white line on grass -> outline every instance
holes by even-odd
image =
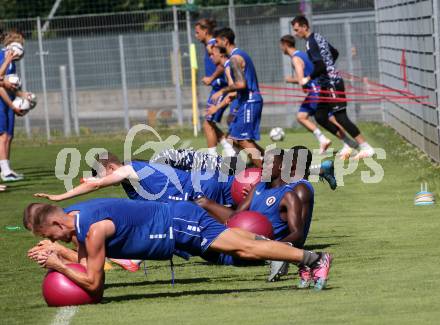
[[[71,306],[67,307],[64,307],[60,308],[55,316],[54,320],[52,321],[51,325],[69,325],[70,322],[73,317],[79,308],[78,306]]]

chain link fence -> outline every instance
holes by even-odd
[[[192,37],[195,20],[205,17],[215,18],[220,26],[233,26],[237,35],[237,45],[252,55],[261,85],[284,86],[284,76],[291,71],[278,46],[279,36],[289,32],[289,21],[300,12],[300,1],[287,3],[245,6],[201,8],[188,13],[181,9],[176,12],[177,27],[173,24],[174,18],[172,9],[119,13],[57,17],[47,21],[38,18],[1,21],[1,27],[6,30],[12,28],[20,29],[26,36],[26,56],[19,64],[19,71],[27,90],[35,92],[40,100],[37,108],[24,119],[17,119],[17,129],[28,134],[50,134],[63,132],[67,135],[82,132],[104,132],[124,129],[135,123],[146,122],[150,124],[171,125],[179,122],[179,112],[182,112],[182,123],[189,126],[191,122],[191,77],[189,51],[189,42],[198,43]],[[375,17],[371,1],[366,0],[345,6],[341,3],[331,6],[325,1],[313,1],[313,28],[327,37],[340,53],[338,68],[360,77],[375,80],[379,77]],[[287,101],[285,97],[277,97],[273,94],[266,94],[262,125],[290,127],[295,125],[295,114],[299,105],[295,103],[275,104],[281,101]],[[379,103],[351,104],[352,117],[363,120],[383,120]],[[198,92],[200,116],[205,105],[208,89],[199,83]],[[197,43],[197,52],[199,67],[199,78],[204,75],[203,66],[204,47]],[[176,71],[180,81],[176,87]]]
[[[439,108],[440,65],[439,16],[440,1],[436,0],[402,1],[389,0],[383,1],[376,0],[378,40],[379,45],[380,78],[382,83],[398,89],[404,88],[408,96],[417,95],[426,97],[402,103],[398,101],[388,101],[383,103],[384,109],[384,121],[395,129],[410,142],[414,144],[436,161],[440,161]]]

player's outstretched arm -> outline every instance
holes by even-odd
[[[201,207],[205,209],[208,213],[218,221],[223,224],[227,224],[228,220],[235,214],[242,211],[248,210],[254,194],[255,188],[253,188],[247,195],[245,199],[239,205],[236,210],[219,204],[214,201],[209,199],[205,197],[202,197],[196,200],[196,203]]]
[[[104,177],[88,181],[83,183],[69,191],[62,194],[56,195],[52,195],[44,193],[38,193],[34,194],[35,197],[39,197],[48,199],[52,201],[60,201],[68,199],[89,193],[97,190],[101,188],[120,184],[124,180],[128,178],[137,178],[136,174],[131,166],[124,166],[117,169],[116,171],[109,175],[104,176]]]
[[[209,215],[216,219],[219,223],[226,224],[229,219],[235,212],[236,211],[232,209],[219,204],[214,201],[209,199],[205,197],[201,197],[195,200],[195,202],[201,207],[207,211]]]

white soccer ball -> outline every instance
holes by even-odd
[[[32,107],[30,102],[28,99],[20,97],[17,96],[14,100],[13,103],[14,107],[15,107],[20,110],[24,113],[26,114],[34,107]]]
[[[17,42],[12,42],[7,47],[6,46],[7,50],[11,50],[14,54],[18,56],[19,57],[15,60],[20,60],[24,55],[24,50],[23,45]]]
[[[31,109],[35,108],[37,104],[37,98],[35,94],[30,92],[29,92],[26,98],[30,103]]]
[[[281,141],[284,139],[285,135],[285,134],[284,130],[280,127],[275,127],[270,131],[269,135],[272,141]]]
[[[16,87],[18,90],[21,86],[21,80],[19,76],[15,74],[10,74],[5,76],[5,80],[6,80],[10,83],[16,86]]]

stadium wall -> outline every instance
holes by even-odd
[[[404,103],[389,100],[383,103],[384,113],[384,121],[392,127],[409,141],[421,149],[434,160],[440,162],[439,106],[439,99],[440,73],[439,6],[440,0],[375,0],[378,41],[379,65],[381,83],[397,89],[403,89],[419,96],[426,96],[426,99],[410,100]]]

